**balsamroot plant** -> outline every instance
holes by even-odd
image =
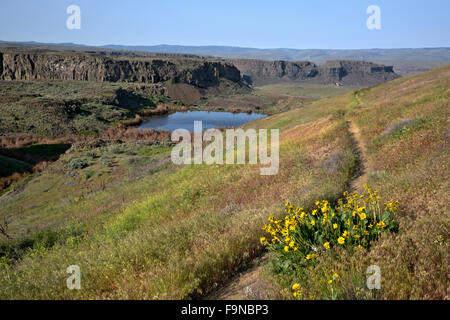
[[[301,264],[306,261],[312,262],[318,255],[335,247],[353,247],[369,249],[372,243],[377,240],[384,231],[396,231],[398,227],[395,221],[395,216],[398,206],[398,201],[390,201],[381,206],[378,191],[373,191],[365,184],[366,193],[362,195],[344,192],[344,198],[338,200],[338,204],[333,208],[327,200],[315,202],[315,207],[311,212],[307,212],[301,207],[296,208],[288,201],[285,206],[286,215],[284,219],[276,220],[273,216],[269,217],[269,223],[262,229],[270,234],[270,238],[262,237],[260,240],[269,250],[275,252],[285,267]]]

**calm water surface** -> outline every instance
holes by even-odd
[[[186,129],[190,131],[194,131],[194,121],[202,121],[202,126],[203,130],[221,126],[228,127],[237,127],[250,121],[266,117],[266,115],[258,114],[254,113],[250,114],[244,113],[219,112],[207,111],[188,111],[186,112],[177,112],[163,116],[153,117],[143,122],[139,128],[140,129],[152,129],[173,131],[177,129]]]

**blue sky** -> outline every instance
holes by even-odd
[[[182,45],[224,45],[263,48],[325,48],[342,49],[377,48],[450,47],[450,0],[444,0],[286,0],[270,1],[260,0],[108,0],[2,0],[2,9],[0,13],[0,39],[9,41],[70,42],[94,45],[112,44],[133,45],[177,44]],[[382,30],[367,30],[366,25],[367,15],[366,10],[369,5],[378,5],[381,9]],[[81,8],[81,30],[70,30],[66,28],[67,13],[66,8],[73,3]]]

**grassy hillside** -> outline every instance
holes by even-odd
[[[201,100],[196,102],[196,106],[201,109],[223,110],[228,111],[251,112],[256,112],[268,114],[273,114],[298,108],[314,100],[327,97],[331,97],[345,93],[355,89],[357,87],[345,86],[341,86],[305,83],[293,83],[288,82],[284,83],[254,87],[253,91],[249,93],[223,95],[213,94],[207,95]]]
[[[369,251],[357,249],[353,251],[331,250],[318,257],[317,261],[301,269],[279,272],[277,279],[284,283],[286,296],[293,294],[289,286],[297,282],[303,292],[303,297],[357,299],[372,298],[395,299],[448,299],[448,279],[450,210],[448,202],[449,178],[449,136],[450,66],[429,72],[358,91],[347,96],[346,118],[355,122],[359,129],[366,148],[366,169],[368,177],[366,182],[386,200],[395,198],[401,205],[397,215],[399,230],[397,234],[384,234],[380,242]],[[365,290],[366,268],[370,265],[380,266],[382,275],[381,291],[376,293]],[[335,272],[339,275],[339,280],[333,283],[333,291],[328,283]],[[273,258],[273,265],[277,266],[277,259]]]
[[[306,109],[300,109],[293,114],[276,116],[250,125],[282,129],[280,174],[273,176],[260,176],[258,166],[192,166],[176,167],[170,163],[159,171],[143,170],[134,180],[128,177],[141,166],[145,167],[158,162],[163,155],[140,155],[143,147],[127,145],[123,146],[127,151],[104,149],[100,147],[67,154],[38,177],[29,182],[23,192],[3,196],[0,212],[9,222],[9,233],[16,241],[6,245],[1,279],[2,297],[71,298],[184,298],[198,295],[226,279],[244,263],[262,251],[257,241],[262,233],[261,225],[268,215],[279,212],[283,201],[290,197],[309,204],[318,196],[336,197],[344,188],[354,160],[345,123],[340,115],[327,116],[329,105],[319,105]],[[83,271],[84,290],[73,292],[65,289],[66,267],[72,264],[79,264]],[[337,170],[330,172],[322,163],[332,152],[341,152],[346,155]],[[87,151],[105,155],[114,166],[106,167],[101,161],[85,159]],[[70,170],[65,167],[75,157],[90,162],[87,168]],[[25,240],[31,244],[18,261],[13,255]],[[40,234],[52,234],[52,241],[41,241]]]
[[[47,136],[57,136],[71,134],[88,134],[103,131],[110,125],[121,120],[134,118],[136,111],[155,108],[158,103],[168,100],[159,93],[158,87],[154,85],[136,85],[124,83],[105,83],[74,81],[0,81],[0,134],[23,133]]]
[[[383,286],[379,298],[445,298],[448,275],[448,163],[448,111],[450,66],[371,88],[310,102],[299,108],[250,123],[245,128],[280,128],[280,170],[276,176],[260,176],[259,166],[201,165],[174,166],[169,159],[171,145],[139,143],[92,143],[76,146],[41,174],[29,181],[19,190],[3,195],[0,199],[0,221],[8,221],[7,231],[12,240],[4,240],[0,246],[0,298],[71,299],[92,298],[141,299],[175,299],[197,297],[218,286],[263,251],[258,239],[266,233],[261,229],[269,216],[283,217],[286,199],[308,210],[312,208],[316,200],[326,199],[333,204],[348,187],[357,174],[358,158],[347,121],[351,120],[358,125],[367,148],[369,184],[380,190],[382,198],[395,198],[400,201],[399,232],[382,238],[370,252],[337,251],[320,257],[313,267],[296,272],[279,272],[273,276],[285,297],[291,297],[290,286],[298,281],[309,297],[327,298],[328,293],[323,287],[331,270],[340,274],[343,286],[337,288],[340,298],[361,298],[367,263],[376,263],[382,268]],[[78,264],[82,272],[82,290],[66,290],[67,266]]]

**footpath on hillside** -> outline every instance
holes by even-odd
[[[280,298],[277,293],[271,291],[271,287],[268,283],[264,281],[261,273],[263,269],[264,262],[268,260],[268,255],[264,254],[263,256],[258,258],[253,261],[248,269],[236,275],[223,285],[210,294],[204,297],[205,300],[254,300],[275,299]],[[354,146],[354,150],[357,157],[357,171],[355,176],[349,183],[349,188],[351,192],[361,189],[366,182],[369,174],[365,145],[361,137],[360,129],[353,120],[348,120],[348,127]]]

